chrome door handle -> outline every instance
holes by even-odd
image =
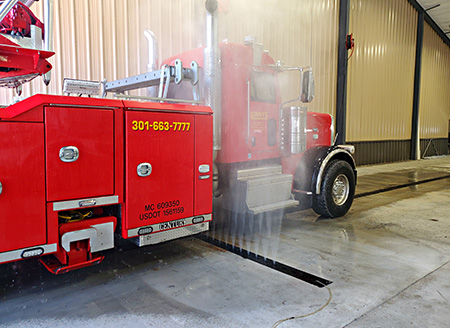
[[[142,163],[137,166],[137,172],[138,176],[142,177],[146,177],[150,175],[152,171],[152,167],[150,163]]]
[[[91,199],[93,200],[89,200],[79,201],[79,207],[84,207],[95,206],[97,202],[96,201],[95,199]]]
[[[75,162],[79,157],[79,151],[77,147],[73,146],[65,146],[67,147],[62,147],[59,152],[59,156],[62,162]]]

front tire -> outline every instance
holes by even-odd
[[[316,213],[325,217],[334,218],[342,216],[346,214],[352,205],[355,191],[355,177],[354,172],[349,163],[343,160],[334,160],[326,167],[320,190],[320,195],[314,194],[313,199],[313,208]]]

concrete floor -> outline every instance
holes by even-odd
[[[445,178],[450,172],[450,156],[434,159],[359,168],[359,196],[416,180],[438,180],[357,198],[350,212],[343,218],[331,220],[318,217],[311,210],[289,211],[282,217],[271,218],[261,226],[259,238],[256,229],[251,241],[238,234],[232,236],[220,231],[220,237],[243,245],[288,265],[333,281],[328,288],[319,288],[218,248],[196,238],[188,238],[140,249],[126,243],[114,251],[105,252],[106,258],[100,265],[59,276],[50,274],[34,260],[0,265],[0,327],[219,327],[273,327],[278,320],[313,313],[331,300],[322,310],[312,315],[279,323],[280,327],[450,327],[450,319],[450,178]],[[212,234],[219,235],[217,228]]]

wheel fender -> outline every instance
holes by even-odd
[[[355,184],[356,186],[357,176],[356,165],[354,159],[350,153],[350,152],[343,148],[336,146],[329,147],[326,155],[320,162],[320,166],[318,166],[316,171],[313,177],[314,177],[313,186],[313,190],[316,194],[320,194],[321,186],[324,174],[328,164],[333,160],[337,159],[345,161],[349,163],[353,170],[355,178]]]
[[[320,191],[324,173],[329,163],[333,160],[338,159],[343,160],[349,163],[353,169],[355,176],[355,185],[357,176],[356,165],[354,160],[350,152],[343,148],[336,146],[319,146],[310,149],[303,155],[296,169],[294,183],[294,189],[301,191],[310,192],[320,194]]]

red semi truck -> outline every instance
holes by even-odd
[[[212,197],[221,197],[223,207],[233,212],[258,214],[293,206],[312,207],[319,214],[329,217],[343,216],[352,204],[356,180],[356,170],[351,146],[334,146],[333,118],[327,114],[308,112],[305,107],[288,106],[290,102],[282,102],[278,77],[285,70],[298,70],[301,74],[301,94],[297,100],[308,102],[312,101],[314,85],[311,68],[288,68],[275,63],[259,44],[250,40],[244,45],[229,43],[217,44],[217,1],[208,0],[206,4],[207,14],[207,45],[165,60],[158,70],[116,81],[98,83],[87,81],[65,80],[64,91],[69,96],[49,95],[35,95],[0,109],[0,264],[37,256],[52,273],[61,273],[98,263],[104,258],[99,251],[113,248],[115,238],[129,239],[140,247],[206,231],[212,219]],[[45,49],[39,47],[43,26],[26,5],[13,0],[0,2],[0,55],[6,60],[0,61],[0,85],[20,89],[22,84],[40,75],[49,83],[51,65],[45,60],[52,55],[48,30],[45,34]],[[125,92],[139,88],[149,88],[149,97],[131,96]],[[46,18],[51,16],[52,1],[46,0]],[[92,97],[102,85],[104,97]],[[107,93],[115,93],[115,99],[105,99]],[[86,95],[90,97],[74,97],[69,94]],[[52,27],[49,19],[44,26]]]

